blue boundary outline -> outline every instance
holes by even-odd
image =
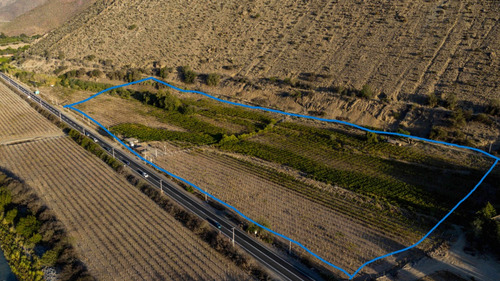
[[[484,151],[476,148],[439,141],[408,135],[392,132],[373,130],[351,123],[339,120],[323,118],[299,114],[291,113],[273,109],[257,106],[253,106],[229,101],[221,99],[200,91],[182,89],[155,78],[149,77],[143,79],[128,83],[111,87],[97,93],[84,100],[64,106],[64,108],[69,108],[83,115],[96,124],[109,134],[131,152],[142,160],[161,171],[191,186],[212,199],[234,211],[247,220],[277,236],[291,242],[300,247],[324,263],[342,272],[352,279],[357,275],[362,268],[376,261],[411,249],[417,246],[422,242],[476,190],[499,162],[500,158]],[[237,106],[297,117],[321,121],[340,124],[359,129],[363,131],[384,135],[396,136],[419,140],[425,142],[441,144],[473,151],[481,153],[495,160],[493,164],[471,191],[452,208],[439,222],[416,243],[408,247],[378,257],[368,261],[361,265],[355,272],[351,274],[342,268],[327,261],[304,246],[300,243],[284,235],[274,231],[262,225],[243,214],[241,211],[217,198],[189,181],[174,174],[160,167],[144,158],[132,149],[113,134],[109,130],[87,114],[73,106],[84,103],[104,93],[114,89],[152,80],[184,93],[196,93],[220,102]]]

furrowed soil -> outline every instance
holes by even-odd
[[[63,135],[62,131],[41,115],[20,97],[14,93],[6,86],[0,82],[0,144],[5,143],[30,140],[39,138],[52,137],[57,137]]]
[[[0,167],[10,171],[34,189],[59,218],[74,240],[74,245],[79,256],[88,267],[92,275],[101,280],[247,280],[248,276],[174,219],[100,160],[74,143],[71,139],[60,134],[57,138],[46,138],[31,142],[0,145]],[[26,114],[26,118],[17,118],[14,124],[34,134],[42,135],[44,126],[56,132],[57,128],[32,109],[13,92],[0,85],[0,93],[1,105],[8,109],[0,111],[4,116],[0,124],[8,128],[3,120],[10,120],[20,113]],[[31,120],[40,118],[40,125],[32,125]],[[1,135],[0,140],[6,139],[10,135]],[[5,106],[10,102],[13,106]]]

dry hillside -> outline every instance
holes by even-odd
[[[100,59],[111,59],[116,65],[151,66],[154,60],[169,66],[191,65],[195,70],[206,73],[217,72],[232,76],[242,76],[257,80],[267,76],[301,78],[312,72],[315,86],[326,88],[340,85],[359,89],[366,83],[377,91],[386,93],[390,100],[419,101],[423,95],[435,91],[442,96],[455,92],[459,99],[476,104],[483,104],[499,92],[499,51],[500,41],[498,20],[500,13],[498,1],[457,0],[379,1],[330,0],[241,1],[231,0],[222,2],[184,1],[171,1],[168,5],[155,0],[130,0],[122,1],[100,0],[89,9],[53,32],[46,38],[32,48],[32,53],[41,54],[46,50],[55,54],[62,53],[68,58],[80,59],[92,53]]]
[[[28,35],[43,34],[59,26],[76,14],[82,11],[96,0],[39,0],[35,1],[31,0],[17,0],[8,5],[0,8],[0,21],[6,21],[6,23],[0,23],[0,31],[10,35],[18,35],[23,33]]]

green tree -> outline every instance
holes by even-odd
[[[12,224],[14,221],[16,217],[18,212],[17,209],[13,209],[8,211],[5,217],[5,221],[9,224]]]
[[[46,251],[42,256],[40,260],[40,263],[42,267],[49,267],[55,265],[59,256],[60,250],[61,252],[61,247],[56,247],[56,248]]]
[[[36,217],[32,215],[27,215],[29,216],[20,219],[16,226],[16,232],[26,238],[30,238],[33,234],[37,233],[41,225],[41,224],[37,219]]]
[[[490,202],[487,202],[487,203],[484,208],[477,212],[478,213],[476,214],[485,219],[489,219],[493,218],[497,214],[496,210]]]
[[[3,213],[4,209],[4,207],[10,203],[11,203],[12,197],[10,191],[2,189],[1,191],[0,189],[0,213]]]

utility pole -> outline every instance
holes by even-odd
[[[158,150],[156,147],[155,152],[155,156],[157,159],[158,155]]]
[[[289,254],[291,254],[291,248],[292,244],[291,246],[291,241],[289,241]]]
[[[233,233],[232,240],[232,244],[234,248],[235,240],[235,227],[232,227],[232,235]]]
[[[62,123],[62,113],[60,110],[59,113],[60,120]]]
[[[115,151],[113,146],[112,148],[112,155],[114,159],[115,157]]]
[[[162,179],[160,179],[160,186],[161,194],[163,194],[162,183]]]

